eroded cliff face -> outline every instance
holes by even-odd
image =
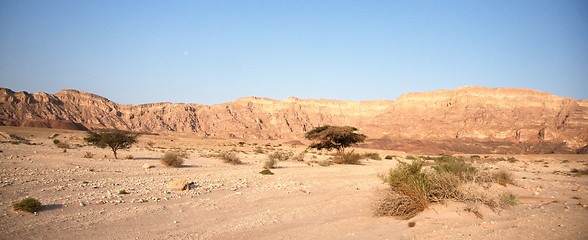
[[[424,93],[411,93],[400,96],[395,103],[392,110],[377,117],[371,125],[375,130],[371,136],[376,137],[388,136],[430,140],[457,139],[483,141],[525,142],[535,142],[542,141],[563,142],[571,148],[578,148],[584,146],[588,137],[588,101],[584,100],[580,101],[552,95],[546,92],[524,89],[508,89],[476,87],[464,87],[454,90],[441,90]],[[378,129],[386,130],[377,136]]]
[[[304,137],[304,133],[314,127],[327,124],[355,126],[371,138],[435,141],[464,141],[523,143],[530,145],[537,143],[549,143],[562,144],[570,149],[582,148],[588,141],[588,101],[565,98],[534,90],[475,87],[464,87],[454,90],[442,90],[420,93],[411,93],[400,96],[396,101],[382,100],[357,102],[351,101],[323,100],[290,98],[281,100],[253,97],[242,98],[232,102],[210,106],[197,104],[169,103],[159,103],[136,105],[120,105],[100,96],[75,90],[64,90],[55,94],[16,92],[0,87],[0,121],[1,125],[61,127],[74,128],[78,123],[88,128],[114,128],[142,132],[173,132],[192,133],[203,137],[257,139],[299,139]]]

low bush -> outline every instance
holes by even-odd
[[[264,164],[264,167],[262,168],[267,169],[271,169],[275,168],[275,166],[277,162],[277,161],[273,159],[271,159],[267,160]]]
[[[376,204],[374,210],[374,214],[379,217],[384,216],[393,216],[398,217],[402,219],[409,219],[415,216],[420,212],[424,210],[421,205],[416,203],[413,199],[405,195],[401,195],[393,192],[388,192],[385,196],[381,197],[379,201]]]
[[[500,203],[504,206],[513,206],[518,204],[518,202],[515,195],[509,192],[504,192],[500,197]]]
[[[588,168],[582,169],[580,169],[574,168],[570,170],[570,173],[574,176],[579,176],[588,175]]]
[[[304,161],[304,157],[307,152],[308,151],[304,151],[300,152],[300,153],[293,156],[292,159],[293,161],[297,161],[300,162]]]
[[[90,152],[85,152],[84,156],[82,157],[87,158],[93,158],[94,156],[94,154]]]
[[[432,201],[439,201],[445,199],[462,199],[462,194],[459,187],[463,181],[457,176],[451,173],[447,172],[441,172],[443,173],[432,174],[429,176],[430,178],[431,185],[429,193],[429,199]]]
[[[387,155],[386,154],[385,159],[390,160],[394,159],[396,156],[391,155]]]
[[[134,159],[134,156],[129,154],[130,155],[126,155],[125,158],[126,159]]]
[[[258,146],[258,147],[255,148],[254,152],[259,154],[263,154],[264,152],[263,148]]]
[[[69,144],[65,142],[60,141],[59,140],[57,144],[56,142],[56,146],[59,148],[64,149],[69,149],[71,148]]]
[[[408,155],[404,158],[409,160],[413,160],[418,159],[416,157],[411,155]]]
[[[373,152],[369,152],[371,153],[365,153],[363,154],[363,158],[368,159],[377,160],[381,160],[381,158],[379,154],[380,153]]]
[[[360,154],[354,153],[353,149],[352,151],[348,152],[338,152],[333,158],[333,162],[339,164],[349,164],[356,165],[360,164],[360,160],[362,157]]]
[[[268,169],[265,169],[259,172],[259,173],[263,175],[273,175],[275,174]]]
[[[129,192],[127,192],[127,191],[123,189],[124,190],[121,190],[117,193],[122,195],[129,194]]]
[[[411,163],[399,162],[400,164],[395,168],[391,169],[389,173],[383,180],[391,186],[391,190],[408,197],[416,204],[419,206],[419,209],[425,209],[428,205],[428,197],[431,187],[431,183],[428,174],[421,171],[424,163],[424,160],[416,160]]]
[[[19,211],[23,211],[31,213],[37,212],[41,207],[42,206],[41,202],[34,198],[29,197],[24,199],[23,198],[20,202],[13,204],[13,209]]]
[[[513,178],[511,173],[506,170],[500,170],[494,174],[494,178],[497,183],[503,186],[505,186],[508,184],[513,184]]]
[[[219,158],[223,160],[223,162],[228,163],[235,165],[243,164],[242,163],[242,162],[239,158],[235,152],[221,152],[216,156]]]
[[[492,208],[500,206],[511,206],[516,204],[516,197],[511,194],[501,196],[500,204],[495,198],[489,198],[481,188],[479,183],[483,183],[495,181],[512,183],[512,176],[507,172],[500,172],[496,175],[485,172],[480,173],[474,166],[460,158],[444,156],[435,159],[434,164],[429,168],[425,166],[425,160],[419,159],[409,162],[400,162],[385,175],[380,176],[390,187],[389,193],[380,199],[376,205],[374,211],[376,216],[396,216],[402,218],[411,218],[424,209],[433,202],[439,202],[449,199],[471,203],[482,203]],[[500,181],[494,179],[500,175]]]
[[[172,167],[177,167],[175,168],[182,166],[184,159],[181,157],[175,152],[166,152],[162,158],[161,157],[161,161],[165,166]]]
[[[455,157],[449,156],[443,155],[445,156],[440,157],[435,160],[436,164],[433,167],[434,170],[439,173],[446,172],[456,175],[462,180],[466,181],[471,180],[476,176],[477,170],[471,163],[467,162],[461,157]]]
[[[324,161],[319,161],[317,162],[319,166],[326,167],[330,166],[331,164],[332,166],[332,162],[331,162],[327,160],[322,160]]]
[[[285,161],[289,159],[293,156],[293,153],[291,152],[286,153],[286,152],[281,151],[277,151],[270,154],[268,156],[270,160],[272,160]]]

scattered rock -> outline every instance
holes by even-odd
[[[171,190],[180,191],[185,190],[189,190],[190,188],[188,181],[184,178],[180,179],[176,179],[169,183],[168,188]]]

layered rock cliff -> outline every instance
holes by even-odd
[[[242,98],[232,102],[208,106],[199,104],[161,103],[134,105],[120,105],[100,96],[75,90],[64,90],[55,94],[16,92],[0,87],[0,125],[81,128],[112,128],[143,132],[176,132],[191,133],[204,137],[256,139],[292,139],[303,138],[305,132],[317,126],[326,124],[355,126],[372,139],[450,142],[497,142],[532,145],[540,143],[550,143],[570,150],[585,146],[588,141],[588,101],[565,98],[534,90],[478,87],[464,87],[454,90],[442,90],[420,93],[411,93],[400,96],[396,101],[384,100],[355,102],[351,101],[323,100],[290,98],[281,100],[253,97]]]

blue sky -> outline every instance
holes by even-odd
[[[0,4],[0,86],[19,91],[54,93],[62,89],[78,89],[98,94],[119,103],[132,104],[168,101],[213,104],[231,101],[239,97],[254,96],[282,99],[290,96],[349,100],[394,99],[404,93],[456,88],[462,86],[511,87],[531,88],[578,99],[588,99],[588,1],[557,0],[453,1],[275,1],[51,1],[2,0]]]

